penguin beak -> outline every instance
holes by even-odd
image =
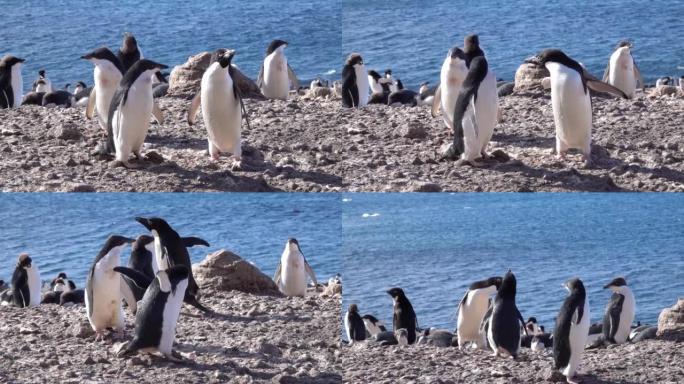
[[[608,284],[604,286],[603,289],[609,289],[611,286],[612,285]]]
[[[23,63],[27,60],[20,58],[19,58],[16,60],[20,63]]]
[[[88,60],[92,59],[93,57],[92,53],[87,53],[89,54],[86,54],[80,57],[81,59]]]
[[[152,231],[152,227],[150,222],[149,219],[141,217],[137,217],[134,219],[144,226],[150,231]]]
[[[528,64],[532,64],[538,66],[542,65],[538,56],[533,56],[528,58],[523,61]]]

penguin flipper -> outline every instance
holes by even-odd
[[[468,298],[469,290],[468,290],[459,303],[456,309],[456,311],[457,317],[461,307],[466,304],[467,298]]]
[[[260,89],[263,87],[264,81],[264,66],[262,61],[262,63],[258,74],[256,83],[259,89]]]
[[[599,80],[593,80],[587,79],[587,86],[591,89],[597,92],[601,92],[610,93],[621,97],[628,100],[628,96],[621,90],[607,83],[603,82]]]
[[[529,335],[527,328],[525,325],[525,322],[523,317],[518,309],[516,308],[517,313],[518,317],[518,318],[523,326],[523,330],[524,328],[525,335]]]
[[[308,274],[312,281],[314,286],[316,286],[318,285],[317,280],[315,274],[313,270],[307,261],[305,260],[304,266],[305,264],[305,270],[307,274]]]
[[[281,277],[282,269],[282,263],[279,263],[279,264],[276,271],[274,276],[273,279],[276,285],[279,286]]]
[[[201,104],[201,90],[198,90],[197,94],[193,97],[190,108],[188,111],[187,116],[187,120],[189,125],[194,125],[196,121],[196,116],[200,108],[199,108]]]
[[[114,131],[113,122],[115,113],[119,112],[119,113],[125,102],[125,89],[119,88],[115,93],[111,101],[108,115],[107,128],[107,139],[105,147],[105,151],[110,154],[115,152],[114,135]],[[120,115],[117,123],[121,126],[121,120]]]
[[[87,119],[91,119],[93,118],[96,102],[96,91],[94,86],[89,96],[88,97],[88,101],[85,113]]]
[[[620,315],[622,311],[622,307],[626,296],[616,293],[612,295],[606,310],[606,312],[604,317],[603,334],[606,341],[613,341],[619,327]]]
[[[156,101],[154,102],[153,103],[153,108],[152,113],[155,119],[159,125],[163,124],[165,119],[162,111]]]
[[[637,87],[638,88],[644,89],[645,85],[640,71],[637,65],[635,60],[633,58],[633,68],[635,79],[636,79]]]
[[[291,67],[288,62],[287,68],[288,72],[288,76],[294,90],[298,90],[299,88],[299,81],[295,73]]]
[[[134,285],[135,288],[145,291],[149,286],[152,282],[153,279],[139,271],[131,268],[120,266],[118,266],[113,268],[114,271],[120,273],[124,277],[124,281],[129,285]]]
[[[608,82],[609,78],[610,70],[610,61],[609,61],[604,71],[604,73],[602,79],[603,82]]]
[[[181,240],[186,248],[189,248],[200,245],[207,247],[211,246],[210,245],[207,241],[198,237],[183,237]]]
[[[432,117],[436,117],[441,107],[441,85],[442,84],[438,85],[435,91],[433,101],[431,108],[431,115]]]

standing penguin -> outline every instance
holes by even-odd
[[[159,269],[156,262],[154,254],[154,237],[147,235],[139,235],[136,239],[132,246],[131,254],[128,261],[128,267],[138,271],[152,278],[154,278]]]
[[[110,105],[113,97],[123,77],[125,71],[119,59],[107,47],[102,47],[80,57],[94,64],[94,86],[89,94],[85,114],[87,119],[92,119],[95,111],[97,111],[98,121],[102,129],[107,131]]]
[[[612,343],[620,344],[626,342],[629,336],[636,309],[635,299],[632,291],[627,285],[626,280],[622,277],[618,277],[603,287],[606,289],[610,289],[613,293],[606,307],[603,319],[603,325],[602,329],[605,341]]]
[[[369,82],[370,90],[372,94],[381,94],[385,92],[384,89],[386,85],[387,91],[389,94],[389,85],[384,82],[381,83],[382,79],[381,75],[377,71],[373,70],[368,70],[368,78]]]
[[[590,310],[584,286],[580,279],[575,278],[566,282],[564,286],[570,293],[563,303],[556,319],[556,324],[553,334],[553,351],[555,368],[558,369],[566,376],[568,383],[574,383],[573,378],[580,363],[588,337],[590,322]]]
[[[16,306],[22,308],[27,307],[31,307],[39,305],[41,301],[41,285],[40,274],[37,267],[33,263],[28,254],[23,253],[19,255],[17,263],[11,279],[11,284],[13,296],[13,301]]]
[[[155,253],[159,270],[162,271],[176,265],[183,265],[189,270],[188,285],[184,299],[185,302],[204,312],[210,312],[210,310],[198,302],[199,294],[199,288],[193,276],[190,257],[183,239],[179,235],[164,219],[154,217],[148,218],[136,217],[135,219],[149,230],[154,237]]]
[[[468,72],[465,53],[458,47],[453,47],[448,53],[443,63],[440,74],[440,83],[435,91],[431,111],[432,116],[436,117],[441,110],[443,121],[447,128],[453,130],[453,124],[454,108],[464,80]]]
[[[556,132],[556,153],[559,158],[564,158],[568,149],[576,148],[581,151],[586,167],[591,165],[591,153],[592,108],[588,87],[598,92],[609,92],[627,98],[625,93],[609,84],[600,81],[591,75],[577,62],[558,49],[545,49],[536,56],[526,60],[527,63],[540,66],[544,66],[549,70],[551,83],[551,96]]]
[[[122,65],[124,74],[139,60],[144,58],[138,46],[137,41],[133,35],[133,34],[125,31],[122,42],[122,45],[117,53],[117,57]]]
[[[21,70],[21,68],[25,60],[11,55],[6,55],[0,59],[0,109],[12,108],[20,106],[23,98],[23,80]]]
[[[417,318],[413,308],[410,302],[401,288],[395,287],[386,292],[393,298],[393,330],[395,333],[402,329],[405,329],[407,333],[406,335],[408,344],[413,344],[416,340],[416,329],[418,325]]]
[[[356,304],[351,304],[348,309],[344,317],[345,329],[348,341],[352,344],[356,341],[362,341],[366,339],[366,331],[365,327],[364,322],[358,312],[358,308]]]
[[[152,75],[168,66],[145,59],[136,62],[126,73],[122,79],[119,86],[111,100],[107,122],[107,141],[105,147],[107,153],[115,153],[116,160],[128,168],[135,167],[128,162],[131,151],[140,161],[142,148],[150,123],[150,116],[154,113],[158,121],[164,120],[155,104],[152,95]]]
[[[369,83],[365,66],[361,55],[357,53],[351,53],[347,59],[342,74],[342,101],[344,106],[349,108],[354,107],[360,108],[367,105],[369,96]]]
[[[299,87],[299,82],[294,72],[288,63],[284,50],[288,45],[286,41],[276,39],[271,42],[267,48],[265,57],[259,72],[257,80],[257,84],[265,97],[271,99],[276,99],[287,100],[290,88],[297,90]]]
[[[456,331],[458,338],[459,349],[463,349],[467,342],[473,342],[479,349],[486,349],[486,335],[481,329],[481,325],[489,308],[490,297],[495,294],[502,284],[502,277],[490,277],[490,278],[472,283],[469,287],[466,293],[460,302],[457,311],[457,327]]]
[[[237,169],[241,168],[241,124],[244,110],[244,117],[248,119],[240,90],[234,80],[235,69],[231,63],[235,51],[219,49],[213,53],[210,65],[203,74],[200,89],[193,100],[187,118],[190,125],[195,123],[196,115],[200,105],[208,136],[208,151],[211,159],[218,160],[221,152],[231,153],[234,157],[233,168]]]
[[[184,297],[188,286],[190,273],[185,265],[176,265],[165,270],[159,271],[142,298],[139,310],[136,315],[135,324],[135,334],[133,340],[124,345],[117,355],[121,357],[132,354],[140,350],[148,352],[152,351],[159,352],[171,361],[180,361],[180,356],[172,349],[175,338],[176,327]]]
[[[314,286],[318,286],[315,274],[302,252],[298,241],[291,237],[287,242],[273,280],[279,288],[281,292],[287,296],[305,296],[307,284],[307,274],[311,279]]]
[[[500,356],[503,354],[507,354],[516,359],[520,345],[520,325],[525,323],[515,303],[516,289],[516,279],[513,273],[509,270],[505,275],[498,291],[492,307],[488,325],[487,336],[490,347],[494,352],[494,356]]]
[[[121,281],[119,276],[114,270],[120,263],[121,251],[134,240],[118,235],[112,235],[107,240],[93,262],[86,280],[85,295],[85,302],[87,314],[91,326],[96,333],[96,341],[103,339],[105,330],[113,327],[117,332],[118,338],[123,336],[125,320],[121,302]]]
[[[47,78],[45,69],[38,70],[38,77],[33,84],[32,91],[40,93],[41,92],[48,93],[53,91],[51,81]]]
[[[634,97],[635,92],[638,87],[643,89],[644,85],[642,76],[631,53],[632,44],[627,41],[620,41],[611,56],[603,76],[603,81],[621,90],[630,98]]]

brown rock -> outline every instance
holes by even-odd
[[[680,341],[684,339],[684,298],[679,298],[677,303],[671,307],[663,309],[660,314],[658,320],[658,327],[657,336],[668,339],[672,339]]]
[[[204,71],[209,67],[211,57],[211,53],[207,52],[202,52],[196,55],[190,56],[184,64],[174,67],[169,78],[169,93],[195,93],[199,88]]]
[[[541,80],[546,77],[551,76],[546,68],[527,63],[523,63],[518,68],[515,75],[515,90],[542,89]]]
[[[266,275],[253,265],[232,252],[224,250],[220,250],[212,254],[209,254],[202,262],[193,265],[193,274],[199,286],[203,289],[210,288],[222,291],[236,290],[249,293],[262,293],[277,294],[279,291],[276,285],[270,277]]]

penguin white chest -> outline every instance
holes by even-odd
[[[287,59],[283,53],[277,50],[264,58],[264,83],[262,91],[267,98],[278,99],[287,99],[289,92],[289,81]]]
[[[88,313],[92,313],[89,320],[94,330],[103,330],[108,327],[113,327],[117,329],[122,329],[124,320],[123,309],[121,303],[121,276],[112,269],[120,264],[120,257],[118,253],[110,252],[101,259],[95,266],[91,280],[91,290],[85,294],[92,294],[92,309],[88,308]],[[89,300],[86,300],[86,305],[88,305]]]
[[[27,275],[27,281],[29,289],[30,295],[30,299],[29,306],[39,306],[41,299],[41,284],[40,275],[38,269],[36,265],[32,265],[31,268],[26,269]]]
[[[496,80],[494,74],[490,71],[479,85],[477,95],[477,100],[474,100],[469,107],[463,119],[465,151],[463,157],[467,160],[471,161],[481,156],[490,140],[496,124],[498,96],[497,97]]]
[[[356,80],[359,96],[358,107],[362,107],[367,105],[369,97],[369,91],[370,87],[366,70],[365,65],[361,65],[357,64],[354,68]]]
[[[23,97],[23,79],[21,71],[22,63],[18,63],[13,65],[11,71],[11,84],[13,92],[14,102],[13,107],[20,107]]]
[[[592,121],[592,111],[589,90],[585,91],[580,73],[561,64],[551,62],[546,64],[551,76],[551,95],[554,120],[556,129],[557,145],[561,151],[571,148],[577,148],[589,154],[591,137]]]
[[[630,289],[624,289],[619,292],[625,297],[622,307],[622,311],[620,314],[620,319],[617,331],[614,338],[617,343],[623,343],[627,341],[635,315],[636,305],[634,295]]]
[[[188,282],[187,278],[177,284],[175,291],[170,293],[163,311],[162,330],[160,342],[158,348],[160,352],[167,355],[171,355],[174,339],[175,341],[176,327]]]
[[[469,341],[481,344],[483,340],[483,336],[480,332],[480,326],[489,307],[489,296],[496,291],[495,288],[485,288],[481,289],[476,289],[468,292],[468,296],[459,309],[457,324],[457,331],[460,347]]]
[[[306,274],[304,264],[304,259],[302,255],[296,252],[286,252],[281,259],[282,267],[281,277],[282,281],[282,292],[289,296],[304,296],[306,292]]]
[[[442,67],[440,75],[441,108],[443,121],[448,128],[453,129],[453,122],[452,122],[455,106],[467,69],[465,66],[465,62],[459,63],[452,63],[452,59],[446,59]]]
[[[208,136],[209,141],[222,152],[228,152],[235,153],[235,146],[240,145],[242,112],[239,100],[235,99],[232,80],[224,70],[219,69],[212,73],[207,73],[203,78],[201,88],[202,112]]]
[[[570,353],[571,353],[568,365],[562,369],[562,373],[567,377],[573,377],[581,361],[581,358],[587,342],[590,324],[591,315],[588,300],[585,300],[583,314],[581,321],[577,322],[578,316],[578,310],[573,315],[569,335]]]
[[[611,55],[610,62],[610,69],[608,82],[612,85],[623,91],[629,98],[633,97],[636,90],[636,79],[634,73],[634,65],[632,57],[630,53],[623,48],[617,50]]]
[[[126,162],[131,152],[139,153],[141,149],[149,127],[149,121],[153,108],[153,102],[151,84],[151,79],[145,75],[141,76],[133,83],[128,91],[128,96],[125,103],[119,105],[113,116],[113,131],[116,150],[116,157],[118,161]]]
[[[111,102],[111,101],[122,78],[121,74],[116,68],[107,66],[102,68],[96,65],[94,70],[95,103],[99,119],[103,128],[106,129],[108,118],[108,114]]]

